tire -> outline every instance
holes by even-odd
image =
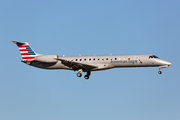
[[[157,72],[160,74],[162,74],[162,72],[160,71]]]
[[[77,77],[81,77],[83,75],[81,73],[77,73]]]
[[[84,76],[85,79],[89,79],[89,76],[87,75]]]

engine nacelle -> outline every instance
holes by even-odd
[[[36,57],[35,56],[35,61],[49,63],[53,63],[57,62],[56,58],[59,56],[55,55],[40,55]]]

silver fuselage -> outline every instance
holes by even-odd
[[[58,55],[58,58],[63,59],[69,61],[90,65],[96,66],[97,67],[92,69],[86,68],[85,67],[84,72],[89,71],[93,71],[104,70],[114,68],[133,67],[156,67],[165,68],[170,66],[171,64],[170,62],[163,60],[159,58],[150,58],[150,56],[154,56],[151,54],[137,54],[133,55],[110,55],[92,56],[77,56],[59,57]],[[32,66],[41,68],[46,69],[64,69],[73,70],[71,66],[67,66],[65,62],[64,64],[62,61],[58,61],[54,63],[32,62],[30,65]]]
[[[96,71],[110,69],[114,68],[133,67],[159,67],[159,72],[157,73],[161,74],[161,68],[166,68],[170,66],[171,64],[170,62],[163,60],[154,55],[150,54],[145,54],[125,55],[111,55],[91,56],[70,56],[66,57],[64,56],[60,57],[57,55],[47,55],[37,54],[31,47],[28,42],[24,42],[10,41],[17,45],[19,49],[20,53],[22,57],[22,62],[32,66],[44,69],[64,69],[78,71],[77,76],[80,77],[82,76],[82,72],[87,72],[87,74],[83,77],[88,80],[91,73],[91,71]]]

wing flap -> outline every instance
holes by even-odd
[[[97,66],[86,64],[77,62],[71,61],[65,59],[59,58],[54,58],[57,60],[62,61],[62,63],[70,67],[74,67],[73,66],[77,68],[91,69],[96,68],[97,68]]]

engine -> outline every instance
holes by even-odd
[[[56,63],[57,62],[56,58],[59,56],[55,55],[40,55],[36,57],[35,56],[35,61],[47,63]]]

